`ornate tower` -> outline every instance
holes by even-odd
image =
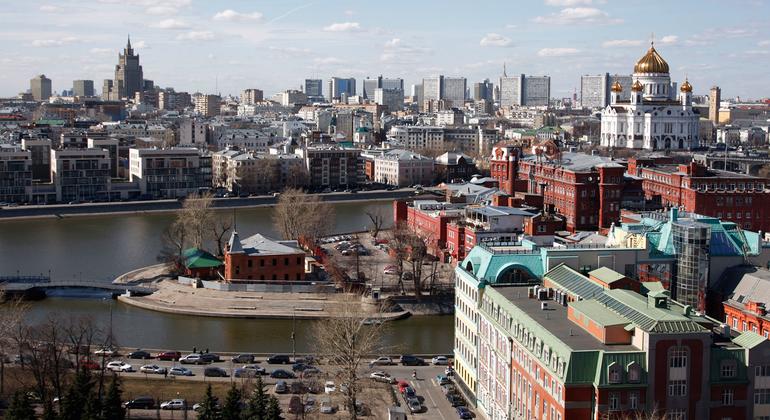
[[[133,99],[135,94],[143,90],[143,73],[141,65],[139,63],[139,56],[135,55],[130,40],[130,35],[126,46],[122,54],[119,54],[119,62],[115,69],[115,75],[114,88],[118,94],[118,99],[126,98]]]

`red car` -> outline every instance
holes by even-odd
[[[80,365],[84,368],[88,370],[101,370],[101,368],[100,364],[94,361],[85,359],[80,360]]]
[[[178,360],[182,357],[180,352],[170,351],[165,351],[167,352],[162,352],[157,354],[156,357],[159,360],[165,360],[169,361],[174,360]]]
[[[398,382],[398,388],[400,393],[404,393],[406,388],[410,387],[410,383],[402,380]]]

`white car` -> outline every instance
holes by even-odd
[[[122,361],[112,361],[107,364],[107,369],[112,371],[115,372],[133,372],[133,368],[132,365]]]
[[[169,370],[169,375],[174,376],[194,376],[193,372],[189,369],[182,367],[174,367]]]
[[[332,381],[326,381],[324,387],[324,391],[327,395],[336,391],[336,386],[334,382]]]
[[[189,354],[179,359],[179,362],[183,364],[202,364],[206,362],[202,359],[200,354],[194,353],[193,354]]]
[[[109,357],[117,355],[117,350],[113,348],[107,347],[103,348],[100,348],[93,353],[96,355],[105,356]]]
[[[141,373],[158,374],[163,374],[167,373],[167,368],[156,365],[144,365],[139,368]]]
[[[392,378],[388,373],[380,371],[377,371],[370,374],[370,378],[378,382],[390,383],[392,384],[396,383],[396,382],[395,378]]]
[[[333,405],[331,401],[327,398],[324,398],[321,402],[319,411],[323,414],[332,414],[336,411],[337,407]]]
[[[437,356],[432,358],[431,363],[434,365],[448,365],[449,361],[447,357],[443,356]]]
[[[186,409],[186,401],[183,399],[175,399],[161,403],[160,408],[164,410],[182,410]]]
[[[392,359],[391,358],[386,356],[382,356],[375,359],[370,362],[370,366],[381,365],[392,365],[393,363]]]

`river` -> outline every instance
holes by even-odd
[[[172,214],[133,214],[56,219],[46,219],[0,222],[0,275],[37,274],[51,275],[53,279],[78,279],[109,282],[120,274],[154,263],[161,246],[160,234],[173,219]],[[310,351],[309,339],[313,321],[256,320],[212,318],[184,316],[148,311],[105,299],[100,294],[86,294],[79,297],[53,297],[31,304],[29,320],[36,321],[51,316],[93,316],[104,329],[109,328],[111,317],[113,332],[120,345],[131,347],[187,349],[206,347],[220,351],[291,352],[290,332],[294,326],[297,332],[297,352]],[[398,352],[425,353],[451,353],[453,345],[453,316],[417,316],[393,323],[387,341]],[[369,222],[365,211],[379,211],[391,221],[391,201],[360,203],[337,203],[333,232],[347,232],[365,229]],[[237,228],[242,237],[256,233],[277,236],[272,224],[272,208],[261,207],[237,211]]]

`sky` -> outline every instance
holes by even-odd
[[[770,0],[478,0],[470,2],[463,0],[326,0],[310,1],[276,0],[0,0],[0,96],[7,97],[29,89],[29,79],[41,73],[52,79],[54,92],[71,88],[73,79],[93,79],[98,93],[105,78],[113,78],[115,65],[129,33],[136,52],[140,55],[145,78],[179,91],[235,94],[246,88],[260,88],[268,95],[288,88],[298,89],[306,78],[400,76],[407,86],[431,75],[467,76],[469,85],[487,78],[496,83],[506,62],[507,74],[551,75],[551,97],[567,97],[580,87],[580,74],[631,73],[636,60],[644,54],[651,40],[670,65],[672,80],[681,82],[687,76],[697,94],[705,94],[712,85],[720,85],[723,97],[760,98],[770,96]]]

